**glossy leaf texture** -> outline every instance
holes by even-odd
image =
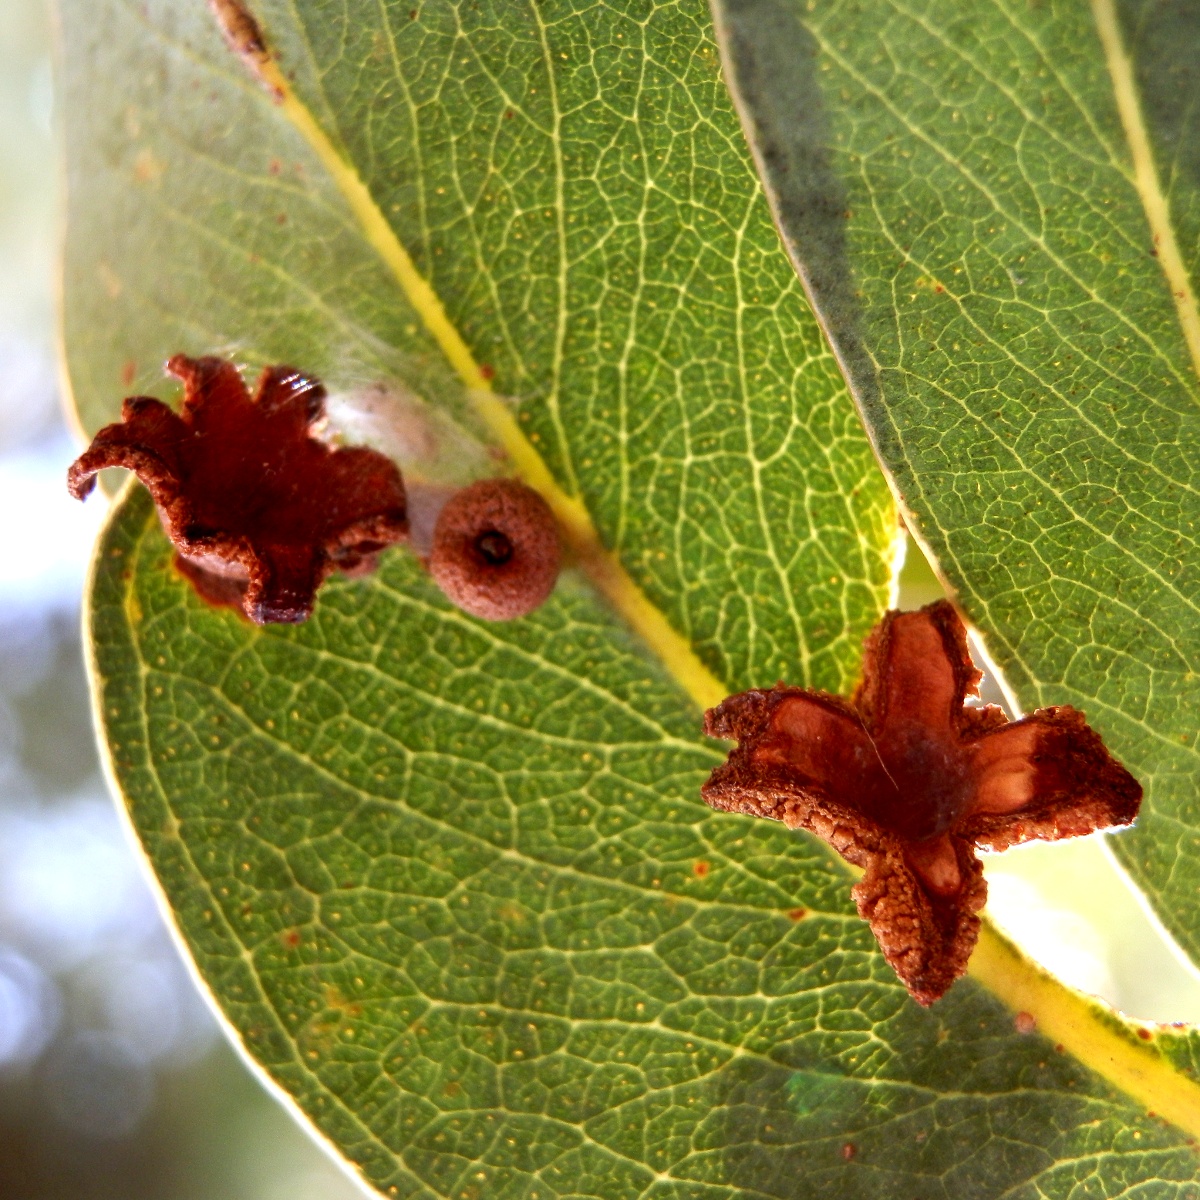
[[[409,555],[392,550],[375,578],[330,584],[306,626],[259,628],[202,604],[170,567],[171,551],[144,492],[132,488],[102,538],[89,615],[101,715],[114,774],[193,956],[245,1047],[384,1196],[526,1200],[748,1200],[765,1197],[1112,1197],[1139,1194],[1194,1200],[1199,1167],[1193,1139],[1137,1105],[1038,1033],[1017,1033],[1013,1013],[969,979],[928,1011],[910,1001],[849,903],[845,873],[820,845],[774,824],[711,812],[697,789],[719,753],[700,739],[686,699],[580,579],[570,577],[531,619],[490,627],[451,610]],[[1154,1051],[1194,1077],[1195,1037],[1161,1030]]]
[[[786,239],[842,361],[875,442],[911,520],[1026,709],[1067,702],[1080,708],[1148,789],[1138,827],[1110,843],[1160,918],[1193,960],[1200,963],[1200,762],[1197,716],[1200,711],[1200,316],[1196,304],[1200,222],[1197,125],[1200,116],[1200,11],[1187,3],[1067,3],[715,0],[729,75]]]

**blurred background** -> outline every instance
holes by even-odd
[[[63,472],[79,449],[63,418],[57,374],[55,295],[60,214],[52,70],[52,14],[46,0],[0,0],[0,514],[0,648],[0,1198],[12,1200],[347,1200],[364,1195],[257,1082],[227,1045],[177,954],[98,770],[79,633],[80,600],[91,542],[103,516],[103,497],[79,505],[66,495]],[[38,520],[12,518],[33,511]]]
[[[79,633],[81,596],[88,555],[104,509],[98,493],[85,506],[68,499],[63,474],[79,449],[63,418],[57,375],[55,297],[59,206],[50,13],[43,0],[0,1],[0,512],[37,512],[37,522],[0,519],[0,1196],[7,1200],[346,1200],[362,1194],[259,1085],[226,1044],[178,956],[104,786],[94,749]],[[988,863],[992,915],[1033,954],[1061,977],[1142,1019],[1200,1022],[1200,982],[1152,925],[1096,839],[1013,851]],[[917,607],[941,593],[918,552],[911,552],[903,579],[902,606]]]

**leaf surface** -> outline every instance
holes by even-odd
[[[788,0],[715,0],[730,77],[783,230],[916,533],[929,549],[1026,710],[1053,703],[1077,705],[1147,788],[1138,827],[1109,843],[1177,941],[1200,963],[1200,761],[1196,715],[1200,710],[1200,474],[1200,320],[1195,303],[1200,221],[1196,124],[1200,98],[1200,22],[1194,4],[1065,4]]]
[[[505,400],[565,494],[582,502],[602,541],[722,683],[741,687],[783,675],[836,690],[853,684],[861,639],[885,605],[895,518],[835,364],[779,244],[719,75],[706,12],[699,2],[666,9],[647,24],[636,4],[555,15],[544,7],[426,5],[415,20],[400,3],[261,5],[263,28],[338,156],[340,180],[224,45],[203,3],[65,3],[71,180],[65,329],[77,407],[88,430],[114,417],[131,380],[153,379],[167,354],[228,348],[246,362],[295,361],[356,403],[371,387],[403,392],[401,464],[424,475],[495,471],[478,444],[496,440],[474,415],[426,323],[369,242],[342,188],[365,182],[374,209],[427,280],[477,369]],[[93,81],[112,81],[99,101]]]
[[[97,555],[89,617],[101,727],[122,796],[200,970],[247,1050],[378,1190],[401,1197],[726,1200],[765,1196],[1069,1195],[1081,1182],[1103,1197],[1142,1183],[1184,1197],[1198,1167],[1190,1142],[1042,1036],[1016,1034],[1011,1010],[967,980],[931,1013],[910,1003],[850,907],[844,870],[814,842],[706,810],[697,789],[721,749],[700,739],[694,688],[689,696],[596,573],[566,572],[553,599],[528,621],[487,627],[447,608],[410,555],[392,552],[374,579],[329,584],[304,628],[259,630],[202,606],[173,573],[149,503],[136,489],[120,503]],[[846,690],[887,588],[893,514],[843,383],[773,230],[720,77],[703,4],[258,5],[287,93],[277,105],[222,44],[203,4],[63,0],[71,186],[65,313],[72,385],[86,427],[110,420],[127,390],[158,387],[155,364],[170,352],[228,352],[251,365],[287,360],[328,380],[339,411],[398,456],[411,478],[451,482],[532,462],[580,514],[612,566],[725,687],[788,680]],[[1191,1038],[1163,1033],[1145,1045],[1109,1020],[1149,1080],[1184,1086],[1184,1125],[1196,1115]],[[1075,1023],[1096,1033],[1105,1023],[1089,1010]],[[497,404],[524,433],[507,435]]]
[[[1136,1105],[1040,1034],[1017,1034],[1012,1012],[970,979],[928,1011],[910,1002],[849,903],[845,873],[821,846],[770,823],[713,813],[698,800],[698,786],[719,754],[700,740],[686,699],[581,581],[569,578],[532,619],[490,627],[451,611],[409,556],[393,551],[372,580],[331,583],[306,626],[258,628],[200,603],[170,567],[171,552],[146,494],[135,488],[119,506],[100,546],[90,617],[106,744],[128,808],[197,963],[243,1043],[335,1146],[386,1196],[696,1200],[829,1197],[1116,1197],[1142,1187],[1161,1197],[1193,1197],[1199,1168],[1192,1139]],[[1147,1065],[1168,1060],[1194,1076],[1195,1039],[1163,1030],[1145,1047]]]

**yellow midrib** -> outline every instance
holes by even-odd
[[[523,479],[544,495],[562,526],[565,537],[592,582],[660,658],[669,672],[700,707],[712,707],[728,692],[632,580],[614,555],[604,548],[585,505],[560,487],[504,402],[495,393],[428,281],[422,276],[355,169],[340,154],[269,54],[254,53],[251,66],[289,119],[321,159],[359,221],[369,243],[376,249],[464,384],[480,416],[506,450]],[[1035,966],[985,921],[978,946],[970,964],[970,974],[1012,1008],[1033,1014],[1039,1029],[1121,1089],[1188,1132],[1200,1137],[1200,1086],[1176,1072],[1150,1043],[1142,1045],[1129,1027]]]
[[[1134,180],[1151,232],[1157,258],[1166,279],[1196,374],[1200,377],[1200,310],[1176,237],[1166,196],[1162,189],[1140,100],[1132,63],[1122,37],[1114,0],[1092,0],[1093,13],[1112,83],[1119,115],[1130,151],[1134,172]]]
[[[563,491],[542,458],[521,429],[507,404],[498,397],[428,281],[422,276],[355,169],[341,155],[305,105],[298,98],[274,60],[264,57],[255,61],[255,68],[285,113],[320,158],[359,221],[367,239],[393,273],[412,306],[466,388],[475,410],[508,454],[521,477],[547,499],[578,562],[601,593],[657,654],[668,670],[701,709],[717,704],[729,693],[657,607],[652,604],[619,562],[604,546],[583,502]]]
[[[1195,1136],[1200,1134],[1200,1085],[1174,1068],[1157,1044],[1157,1038],[1187,1036],[1181,1033],[1133,1024],[1098,1001],[1068,988],[1048,973],[1030,962],[1014,945],[986,922],[969,965],[969,973],[1015,1012],[1031,1014],[1038,1032],[1102,1075],[1153,1112]]]

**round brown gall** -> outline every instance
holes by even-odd
[[[561,550],[556,522],[548,505],[536,491],[513,479],[488,479],[474,483],[458,492],[447,502],[437,520],[429,566],[435,582],[455,605],[475,616],[494,622],[522,617],[540,606],[552,591],[560,568]]]

